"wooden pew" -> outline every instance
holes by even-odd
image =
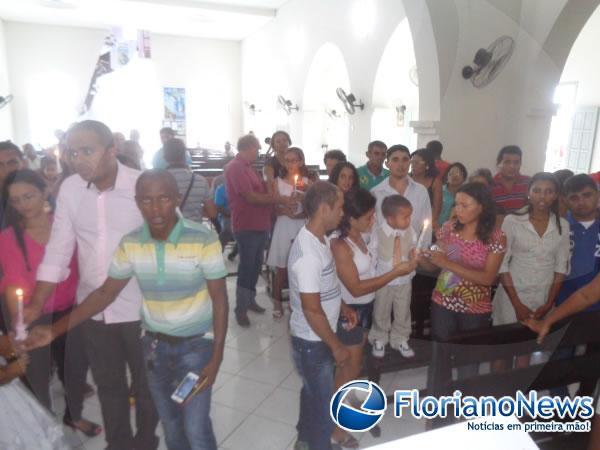
[[[435,396],[450,395],[456,390],[460,390],[464,395],[501,397],[515,395],[515,391],[520,390],[526,394],[532,390],[542,391],[584,381],[595,382],[600,376],[600,354],[597,347],[600,342],[600,312],[580,314],[570,321],[557,324],[542,344],[537,344],[535,334],[520,324],[515,324],[493,327],[488,329],[457,334],[445,343],[432,342],[432,364],[429,372],[428,393]],[[509,369],[504,372],[481,374],[465,379],[452,380],[452,369],[469,364],[487,362],[492,363],[497,360],[511,360],[515,357],[541,351],[552,353],[560,349],[577,347],[586,344],[592,344],[584,354],[579,354],[569,359],[557,360],[552,359],[543,363],[533,363],[527,368]],[[586,433],[543,433],[531,435],[544,448],[585,448]],[[457,419],[451,418],[431,420],[434,428],[448,424]]]

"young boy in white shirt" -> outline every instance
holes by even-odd
[[[414,270],[407,275],[398,277],[382,288],[377,291],[373,311],[373,323],[368,338],[372,346],[373,356],[381,358],[385,352],[385,345],[389,342],[391,347],[398,350],[403,357],[408,358],[414,357],[414,352],[408,343],[411,332],[411,314],[410,310],[411,296],[411,281],[415,274]],[[411,226],[412,205],[406,198],[400,195],[390,195],[383,200],[381,209],[384,220],[374,228],[369,246],[377,256],[376,275],[380,275],[390,271],[393,266],[402,262],[410,261],[416,269],[416,261],[411,257],[417,241],[416,233]],[[390,320],[393,312],[395,321]]]

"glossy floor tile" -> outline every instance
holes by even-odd
[[[265,291],[264,281],[260,281],[257,290],[257,302],[268,310],[263,314],[248,313],[252,327],[244,328],[238,326],[233,313],[235,301],[235,276],[227,280],[230,308],[230,314],[224,359],[217,379],[213,388],[211,415],[219,448],[234,450],[240,449],[283,450],[292,449],[297,436],[295,426],[298,418],[301,381],[294,368],[290,353],[289,326],[289,307],[285,305],[286,314],[280,321],[272,318],[272,304]],[[382,436],[376,440],[368,433],[355,435],[363,448],[424,431],[424,422],[411,418],[395,419],[390,411],[381,422]],[[380,384],[387,393],[396,388],[424,388],[426,381],[426,369],[416,369],[398,374],[384,374]],[[68,438],[74,448],[89,450],[99,450],[105,447],[104,435],[91,439],[67,429]],[[97,394],[85,401],[84,416],[92,420],[103,423]],[[55,411],[58,418],[62,418],[64,403],[62,387],[57,380],[53,380],[52,391]],[[156,432],[161,438],[160,449],[166,449],[161,426]],[[134,411],[132,407],[132,426],[134,423]]]

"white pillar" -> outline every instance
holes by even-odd
[[[414,131],[417,135],[417,148],[423,148],[430,141],[439,139],[439,121],[428,121],[420,120],[418,121],[411,121],[410,124]]]

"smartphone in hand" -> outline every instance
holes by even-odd
[[[172,394],[171,398],[175,403],[183,404],[190,399],[203,388],[207,380],[206,376],[202,378],[197,374],[192,372],[188,372],[188,373],[180,383]]]

